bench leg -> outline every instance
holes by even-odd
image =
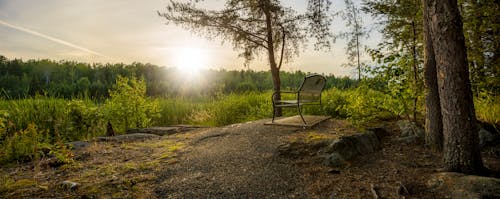
[[[298,105],[297,108],[299,114],[304,124],[305,127],[307,124],[302,114],[301,107],[302,106]]]
[[[274,123],[275,117],[275,107],[273,103],[273,112],[272,123]]]

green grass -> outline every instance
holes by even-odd
[[[48,153],[54,154],[63,160],[70,157],[69,152],[61,143],[78,140],[85,140],[104,135],[106,131],[107,118],[112,118],[116,116],[117,112],[110,112],[108,107],[110,103],[98,103],[88,99],[77,99],[69,100],[40,96],[32,98],[17,100],[0,100],[0,162],[19,161],[29,161]],[[190,124],[208,126],[221,126],[272,117],[271,92],[250,92],[242,94],[232,94],[194,99],[189,99],[178,97],[150,99],[152,98],[144,98],[144,104],[155,104],[154,114],[145,114],[142,119],[148,121],[149,125],[164,126],[180,124]],[[365,87],[346,90],[332,89],[324,91],[322,95],[322,106],[304,106],[304,114],[327,115],[337,118],[350,120],[355,124],[361,124],[376,119],[400,117],[403,103],[391,98],[388,94]],[[475,99],[476,114],[480,120],[497,125],[500,123],[500,97],[482,94]],[[285,116],[298,114],[295,109],[283,109]],[[129,106],[119,106],[128,113],[134,113]],[[118,121],[124,118],[113,118]]]
[[[475,108],[476,112],[476,117],[480,120],[493,124],[500,126],[500,96],[495,96],[484,93],[481,93],[479,96],[474,99]]]

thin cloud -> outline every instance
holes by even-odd
[[[94,55],[101,56],[106,58],[110,58],[109,57],[94,51],[77,45],[66,41],[49,36],[26,28],[11,24],[4,21],[0,20],[0,25],[6,26],[11,28],[14,29],[27,33],[46,39],[69,47],[83,51]]]

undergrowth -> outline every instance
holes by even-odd
[[[29,161],[35,160],[45,156],[54,156],[62,162],[71,162],[71,153],[64,143],[79,140],[87,140],[97,136],[104,136],[109,121],[117,133],[124,133],[127,129],[147,127],[152,125],[163,126],[181,124],[190,124],[206,126],[222,126],[237,123],[258,120],[272,117],[271,92],[250,92],[242,94],[219,95],[195,99],[178,97],[148,98],[146,94],[143,80],[137,79],[118,78],[117,85],[111,93],[111,97],[103,102],[97,102],[87,98],[67,100],[43,96],[37,96],[29,99],[13,100],[6,100],[0,99],[0,162]],[[304,114],[325,115],[340,119],[349,119],[354,125],[362,124],[375,119],[402,117],[408,114],[407,105],[413,102],[393,99],[391,94],[369,88],[364,85],[357,88],[347,90],[333,89],[325,90],[322,95],[322,106],[306,106],[302,109]],[[475,98],[476,113],[478,118],[486,122],[498,125],[500,116],[500,98],[486,94],[482,94]],[[293,108],[283,109],[284,116],[296,115],[297,111]],[[419,109],[419,115],[423,114],[423,103]]]

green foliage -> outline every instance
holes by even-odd
[[[159,102],[159,108],[160,112],[159,113],[160,117],[154,122],[162,125],[169,125],[184,124],[193,123],[193,118],[191,118],[194,113],[201,111],[204,106],[207,102],[199,101],[195,101],[191,99],[181,98],[163,98],[158,100]]]
[[[142,128],[153,124],[153,118],[159,117],[158,101],[153,99],[148,99],[146,95],[146,85],[143,79],[138,80],[134,78],[130,79],[125,77],[118,76],[114,89],[110,91],[110,99],[105,101],[106,120],[110,121],[119,132],[123,132],[128,129],[133,128]]]
[[[369,121],[383,115],[385,110],[381,106],[384,102],[384,94],[378,91],[370,89],[365,86],[362,86],[347,92],[350,92],[346,94],[346,101],[348,102],[343,108],[346,112],[349,119],[357,123]]]
[[[476,113],[476,117],[480,120],[493,124],[497,125],[497,127],[500,126],[500,96],[493,96],[492,94],[484,93],[485,92],[481,93],[476,97],[474,101]]]
[[[4,142],[2,146],[2,152],[0,155],[0,162],[9,162],[14,160],[23,161],[30,161],[41,155],[42,148],[48,148],[48,147],[43,140],[43,132],[39,132],[35,124],[29,124],[27,128],[21,131],[15,132],[13,136],[7,138]]]
[[[69,123],[66,128],[66,130],[72,133],[64,137],[68,140],[73,140],[88,139],[102,134],[105,130],[105,124],[104,114],[100,107],[97,106],[92,102],[88,100],[72,100],[67,103],[65,111],[69,119]]]
[[[271,104],[270,93],[259,93],[252,92],[241,95],[232,94],[218,98],[211,103],[205,106],[207,108],[192,119],[198,120],[194,122],[210,125],[219,126],[242,122],[265,118],[271,117]]]
[[[8,119],[7,121],[8,116],[8,112],[4,110],[0,110],[0,142],[1,144],[6,137],[7,135],[7,125]]]
[[[348,103],[346,93],[347,92],[336,89],[332,89],[325,91],[323,95],[324,97],[323,102],[324,100],[323,110],[326,115],[329,115],[335,118],[347,118],[348,114],[345,108],[346,107]]]

